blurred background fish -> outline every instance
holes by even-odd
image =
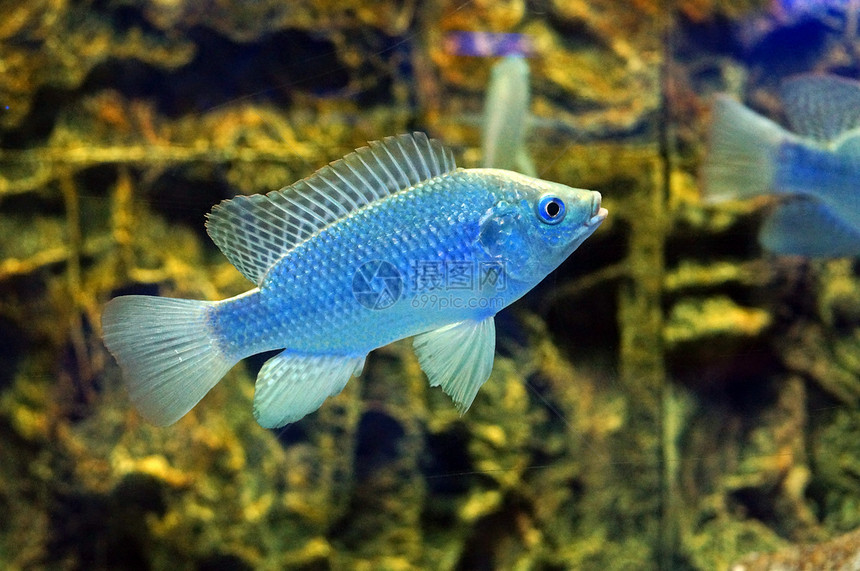
[[[511,33],[496,33],[480,31],[452,31],[445,36],[444,49],[449,54],[461,56],[493,58],[503,56],[493,65],[485,95],[483,113],[480,119],[482,138],[482,167],[499,168],[516,171],[529,176],[537,176],[536,169],[525,145],[529,130],[533,126],[534,120],[529,111],[531,101],[530,72],[527,58],[533,56],[535,52],[531,37],[525,34]]]
[[[530,176],[537,176],[536,170],[525,144],[530,122],[529,108],[530,102],[530,76],[528,62],[520,55],[508,55],[493,66],[485,99],[482,135],[482,156],[483,166],[517,171]]]
[[[771,194],[779,195],[782,199],[760,229],[759,240],[764,248],[774,253],[821,257],[860,256],[860,82],[836,76],[802,75],[784,82],[780,96],[793,133],[726,96],[718,96],[714,107],[708,153],[703,169],[704,187],[708,201],[714,202]]]
[[[478,57],[506,56],[511,55],[530,56],[535,52],[531,39],[528,35],[516,33],[497,33],[481,31],[474,31],[458,30],[448,32],[443,41],[444,52],[454,55]]]
[[[825,16],[836,11],[843,12],[850,10],[856,11],[858,4],[857,0],[778,0],[774,2],[775,7],[788,15],[799,17],[804,17]]]

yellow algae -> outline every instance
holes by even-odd
[[[488,490],[480,493],[473,494],[459,509],[459,517],[463,520],[467,522],[473,521],[495,510],[502,500],[503,496],[498,490]]]
[[[501,448],[505,446],[507,439],[504,429],[502,427],[494,425],[487,425],[489,426],[480,427],[476,433],[477,436],[481,437],[489,443],[494,446]]]
[[[331,558],[334,551],[330,543],[325,538],[320,537],[313,538],[308,541],[298,549],[290,551],[283,555],[283,559],[287,564],[292,565],[310,564]]]
[[[767,311],[757,308],[739,306],[728,297],[721,296],[702,300],[684,300],[673,307],[664,330],[664,338],[669,345],[702,338],[721,336],[734,336],[738,335],[749,337],[759,335],[771,324],[771,316]]]
[[[312,497],[308,497],[303,493],[299,493],[287,492],[283,498],[283,505],[290,511],[301,516],[301,517],[309,522],[318,524],[326,521],[327,517],[326,509],[314,501],[319,498]]]
[[[151,455],[140,458],[136,458],[129,456],[122,451],[118,449],[111,459],[111,464],[115,473],[121,475],[138,472],[150,475],[163,481],[172,487],[180,488],[189,484],[193,481],[192,476],[181,470],[172,467],[166,457],[159,455]]]
[[[23,406],[18,405],[11,417],[15,430],[24,438],[29,440],[40,439],[44,439],[47,435],[48,424],[46,416],[44,412]]]
[[[266,515],[271,509],[274,499],[271,494],[265,494],[254,501],[246,505],[243,510],[243,514],[246,521],[257,521],[266,516]]]

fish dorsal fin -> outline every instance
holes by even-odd
[[[275,262],[288,252],[334,222],[373,202],[437,176],[453,171],[456,167],[452,152],[438,141],[418,132],[389,137],[373,142],[318,170],[314,174],[283,189],[263,195],[239,196],[216,205],[207,217],[207,231],[217,246],[243,275],[258,285]]]
[[[829,142],[846,131],[860,127],[860,82],[836,76],[824,75],[802,75],[786,81],[782,86],[781,97],[785,107],[785,111],[794,131],[801,135],[823,142]]]

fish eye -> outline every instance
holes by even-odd
[[[565,204],[561,199],[553,195],[544,195],[539,199],[537,206],[537,213],[540,220],[545,223],[553,225],[562,221],[565,215]]]

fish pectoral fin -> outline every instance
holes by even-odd
[[[489,377],[493,364],[495,349],[495,331],[493,315],[480,321],[468,320],[450,324],[441,328],[416,336],[413,343],[422,370],[427,374],[431,386],[441,386],[442,390],[453,399],[459,411],[463,413],[470,407],[479,389]]]
[[[839,257],[860,255],[860,233],[838,217],[828,207],[816,200],[799,198],[789,200],[779,205],[767,218],[760,231],[759,240],[762,246],[769,251],[777,254],[816,257]]]
[[[254,414],[260,425],[266,428],[277,428],[298,420],[319,408],[325,399],[340,393],[352,375],[358,375],[364,367],[365,356],[313,355],[301,354],[285,350],[265,363],[259,372],[255,386]]]

